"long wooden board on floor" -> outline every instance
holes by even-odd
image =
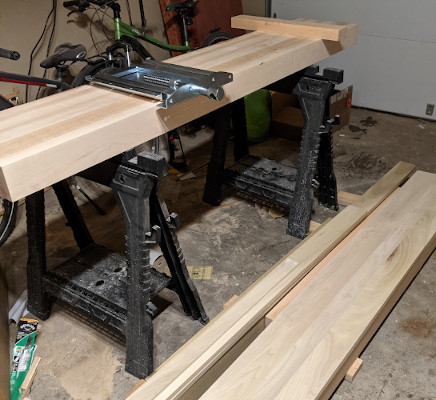
[[[329,222],[318,230],[281,260],[253,285],[233,304],[217,316],[192,339],[173,355],[130,396],[129,400],[148,399],[179,399],[248,332],[264,317],[266,313],[322,259],[387,197],[415,170],[413,164],[399,163],[363,195],[357,203],[348,207]]]
[[[356,352],[361,351],[436,246],[436,174],[418,171],[392,197],[377,214],[318,274],[211,387],[200,399],[244,399],[257,400],[284,399],[291,400],[328,399],[334,390],[339,379],[343,379],[345,370],[354,362]]]
[[[371,221],[371,219],[376,217],[378,212],[393,195],[392,193],[388,198],[383,201],[372,213],[349,234],[325,257],[288,293],[265,315],[265,325],[268,326],[298,295],[315,277],[341,250],[346,246],[359,231]]]
[[[225,96],[223,101],[217,102],[201,96],[166,110],[157,108],[157,102],[143,97],[103,88],[87,85],[2,111],[2,122],[0,126],[0,195],[14,201],[145,142],[181,125],[210,112],[334,54],[355,43],[357,34],[351,29],[346,43],[259,32],[254,32],[171,59],[170,63],[214,71],[225,71],[233,74],[233,82],[224,86]]]

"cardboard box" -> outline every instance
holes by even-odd
[[[304,127],[304,121],[297,97],[292,95],[274,92],[272,95],[272,133],[279,136],[288,138],[295,141],[301,141],[302,128]],[[330,99],[330,112],[331,116],[340,115],[341,122],[339,126],[334,127],[333,132],[334,132],[349,124],[353,87],[352,85],[343,90],[334,92]]]

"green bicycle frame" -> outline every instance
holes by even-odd
[[[171,45],[160,41],[151,36],[139,31],[139,30],[123,22],[122,22],[120,18],[114,18],[115,36],[115,40],[120,40],[122,36],[126,36],[134,38],[138,38],[153,44],[163,49],[171,51],[184,52],[188,52],[192,50],[188,41],[187,40],[183,46]]]

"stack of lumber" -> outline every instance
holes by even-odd
[[[436,175],[418,171],[400,188],[398,188],[414,170],[414,165],[399,163],[354,203],[316,231],[270,270],[238,299],[171,357],[130,396],[129,400],[148,399],[316,399],[329,397],[435,247],[436,241]],[[265,326],[265,317],[268,313],[269,325]]]
[[[220,103],[201,96],[166,110],[160,109],[155,101],[139,96],[105,88],[87,85],[57,94],[6,110],[2,110],[2,123],[0,127],[0,196],[15,201],[145,142],[181,125],[210,112],[311,65],[354,44],[357,37],[357,26],[352,24],[323,23],[315,21],[306,22],[296,21],[297,27],[288,21],[277,20],[257,31],[171,59],[170,63],[213,71],[225,71],[233,74],[233,81],[224,87],[225,97]]]

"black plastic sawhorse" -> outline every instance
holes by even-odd
[[[155,307],[151,301],[162,289],[169,288],[178,294],[185,313],[205,324],[208,320],[197,291],[188,273],[180,246],[175,233],[178,219],[177,214],[169,214],[165,202],[159,198],[159,179],[167,174],[167,165],[164,156],[143,152],[137,156],[112,163],[112,168],[115,172],[111,185],[125,219],[126,231],[126,256],[108,250],[94,243],[68,185],[65,181],[52,185],[80,250],[79,254],[55,269],[47,272],[46,259],[44,192],[40,191],[26,197],[28,240],[29,251],[27,269],[28,291],[28,310],[43,320],[48,319],[53,298],[59,298],[121,332],[126,338],[126,371],[139,378],[144,378],[153,372],[153,330],[152,315]],[[171,273],[171,277],[152,269],[149,260],[149,246],[153,243],[159,243]],[[111,167],[109,160],[105,165]],[[103,166],[98,164],[97,170]]]
[[[333,171],[332,126],[339,121],[330,119],[329,100],[336,84],[343,82],[343,70],[325,68],[322,75],[318,74],[319,70],[318,66],[311,66],[268,87],[276,91],[295,94],[299,99],[305,123],[303,129],[299,160],[297,169],[286,167],[287,180],[280,179],[282,186],[268,182],[278,174],[274,171],[286,169],[278,164],[267,160],[271,166],[268,171],[265,161],[260,167],[253,160],[247,161],[248,150],[243,99],[215,111],[215,131],[212,156],[208,168],[203,200],[212,205],[220,205],[221,187],[224,182],[232,184],[240,190],[245,190],[256,196],[266,196],[267,200],[288,208],[289,214],[287,233],[302,239],[308,234],[313,200],[313,184],[315,180],[318,187],[318,200],[320,204],[332,209],[338,210],[336,179]],[[232,132],[234,136],[234,158],[239,165],[225,171],[224,166],[227,142]],[[249,170],[252,163],[261,173],[256,173],[256,168]],[[230,123],[233,114],[237,116],[233,120],[233,130]],[[276,196],[277,189],[281,195]]]

